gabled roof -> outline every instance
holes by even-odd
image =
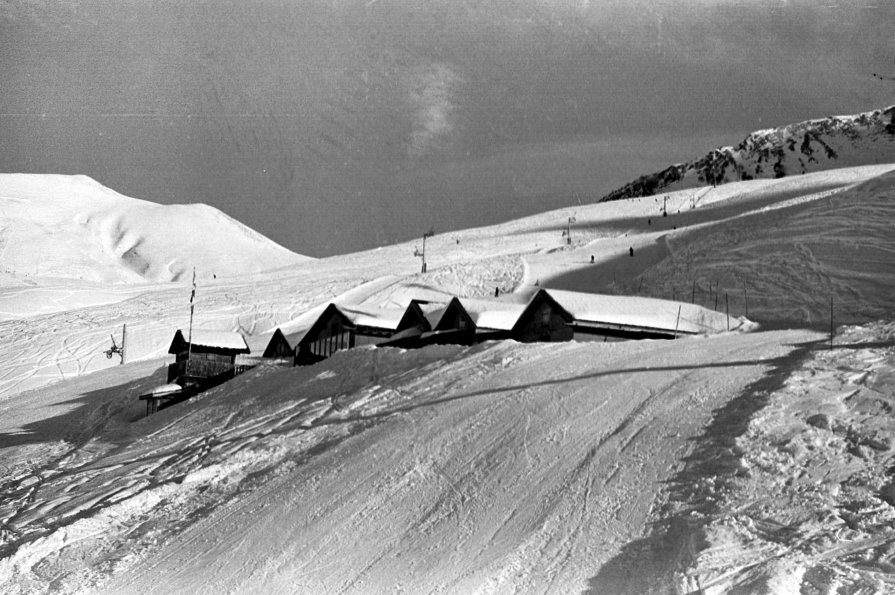
[[[552,305],[555,314],[559,315],[568,323],[572,323],[575,317],[560,304],[544,289],[539,289],[532,297],[524,307],[524,309],[517,320],[517,322],[513,329],[515,332],[517,327],[523,323],[526,316],[538,303],[546,302]]]
[[[574,317],[576,323],[587,325],[620,325],[636,328],[674,331],[677,325],[678,332],[694,334],[709,332],[718,332],[726,329],[726,319],[724,314],[710,310],[698,305],[668,300],[635,296],[621,296],[585,293],[564,290],[546,289],[545,291],[560,305]]]
[[[287,335],[279,328],[277,328],[272,335],[263,353],[262,357],[274,357],[273,347],[279,342],[285,343],[289,351],[293,351],[297,343],[306,331],[295,332]]]
[[[182,352],[191,341],[193,348],[202,347],[218,351],[232,353],[250,353],[250,350],[242,334],[236,332],[199,329],[193,329],[190,336],[189,332],[185,335],[182,330],[178,328],[167,353],[175,354]]]
[[[406,309],[398,308],[369,308],[361,306],[340,304],[335,306],[342,314],[356,326],[372,327],[387,330],[396,330],[405,314]]]
[[[416,329],[422,332],[428,332],[432,330],[432,325],[423,308],[428,304],[422,304],[416,300],[411,300],[404,312],[396,330],[403,333],[409,329]]]
[[[524,304],[512,302],[474,298],[457,298],[457,300],[478,329],[501,330],[509,331],[513,328],[526,308]]]
[[[351,328],[355,326],[351,319],[345,315],[335,303],[329,303],[316,319],[310,327],[290,338],[295,341],[294,346],[305,343],[310,338],[316,337],[323,328],[328,320],[335,316],[342,319],[346,327]]]
[[[440,320],[447,307],[447,304],[437,303],[420,303],[420,307],[431,329],[435,328]]]

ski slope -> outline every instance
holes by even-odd
[[[426,240],[428,272],[421,273],[413,242],[229,279],[200,279],[196,301],[196,328],[241,331],[258,354],[277,325],[297,324],[330,301],[373,307],[403,305],[412,297],[483,296],[512,292],[522,297],[540,287],[672,298],[707,304],[726,294],[730,312],[781,330],[722,334],[669,342],[519,344],[512,341],[408,350],[359,348],[306,368],[260,367],[185,403],[147,417],[138,396],[165,382],[166,351],[174,331],[189,323],[189,282],[119,286],[81,281],[71,285],[86,294],[52,312],[36,311],[2,320],[0,389],[0,591],[12,593],[255,592],[525,592],[662,593],[706,588],[707,592],[791,592],[835,583],[840,593],[885,592],[890,585],[887,522],[894,499],[886,495],[892,445],[882,440],[895,388],[891,324],[877,323],[840,329],[833,351],[822,351],[829,337],[814,330],[786,330],[822,320],[829,295],[854,309],[837,312],[837,324],[892,316],[891,235],[882,232],[893,209],[894,165],[835,170],[779,180],[758,180],[668,194],[666,218],[653,197],[564,209],[495,226],[440,234]],[[127,323],[130,361],[123,367],[101,353]],[[742,271],[749,272],[750,301],[738,301]],[[807,423],[817,412],[828,416],[827,429]],[[854,247],[855,258],[844,267],[841,246]],[[571,243],[563,234],[571,216]]]
[[[715,408],[733,398],[812,333],[788,331],[691,340],[686,349],[671,341],[600,344],[521,345],[509,342],[465,348],[452,346],[411,351],[363,349],[342,353],[313,368],[258,369],[186,404],[144,418],[135,396],[148,385],[144,378],[104,390],[97,374],[78,380],[80,392],[93,387],[90,405],[21,427],[39,433],[12,449],[22,451],[52,435],[50,425],[68,429],[55,437],[39,480],[26,468],[16,469],[17,479],[4,487],[12,497],[5,514],[28,542],[0,564],[0,575],[13,579],[5,585],[41,584],[41,574],[63,588],[93,586],[105,592],[371,592],[398,588],[414,592],[581,591],[625,543],[639,535],[663,484]]]

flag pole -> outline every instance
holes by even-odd
[[[193,271],[192,290],[190,300],[190,318],[188,336],[188,354],[185,373],[188,375],[189,371],[189,365],[191,356],[192,336],[192,332],[194,308],[194,300],[196,289],[196,272],[194,266]]]

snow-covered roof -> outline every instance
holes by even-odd
[[[434,329],[446,309],[446,304],[434,303],[430,303],[426,304],[418,304],[422,311],[431,328]]]
[[[392,331],[396,331],[406,312],[406,308],[376,308],[332,303],[326,306],[317,308],[278,328],[292,349],[300,343],[330,305],[334,307],[350,321],[353,325],[358,326],[372,327]]]
[[[181,391],[184,389],[181,385],[174,383],[170,383],[158,386],[150,390],[147,394],[155,396],[176,393]]]
[[[393,308],[368,308],[360,306],[340,304],[336,306],[340,312],[346,316],[351,322],[357,326],[363,326],[380,328],[390,330],[396,330],[407,309]]]
[[[578,323],[608,324],[667,330],[673,331],[676,327],[680,332],[691,333],[718,332],[726,329],[726,319],[724,314],[710,310],[698,305],[668,300],[634,296],[622,296],[586,293],[563,290],[547,289],[546,292],[558,303],[571,314]]]
[[[513,328],[526,307],[526,305],[507,301],[489,300],[474,298],[459,298],[460,303],[472,319],[478,329],[509,330]]]
[[[249,348],[243,335],[237,332],[199,329],[193,329],[191,333],[179,329],[176,334],[168,353],[175,353],[177,350],[176,345],[178,341],[178,333],[184,344],[191,343],[194,347],[198,346],[217,349],[235,351],[241,353],[250,353]]]

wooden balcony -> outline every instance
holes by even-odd
[[[210,379],[217,379],[233,377],[236,373],[235,366],[229,362],[212,361],[203,359],[188,359],[173,363],[168,366],[168,383],[180,380],[180,384],[189,383],[200,383],[205,380]]]

